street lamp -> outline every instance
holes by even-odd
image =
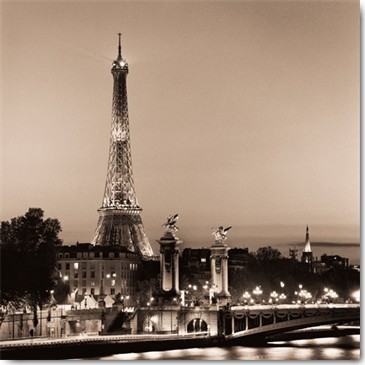
[[[286,295],[283,293],[282,292],[279,296],[279,300],[282,301],[283,304],[286,298]]]
[[[259,298],[262,293],[263,292],[259,286],[255,286],[257,287],[253,290],[253,293],[256,297],[257,298],[257,302],[259,302]]]
[[[278,297],[278,293],[275,291],[273,291],[270,295],[271,298],[274,305],[276,302]]]
[[[331,303],[336,299],[338,298],[338,294],[334,291],[331,289],[330,289],[327,294],[327,295],[329,298],[330,303]]]
[[[243,295],[244,300],[244,304],[247,305],[248,305],[248,302],[251,297],[250,293],[247,291],[245,291]]]
[[[280,284],[281,290],[281,294],[284,294],[284,291],[285,283],[281,281]]]
[[[302,290],[304,289],[300,290],[299,295],[300,299],[300,303],[303,304],[304,304],[304,301],[306,300],[304,300],[306,296],[306,290]]]
[[[352,297],[355,301],[359,303],[360,301],[360,290],[356,290],[356,291],[352,293]]]

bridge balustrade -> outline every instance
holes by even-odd
[[[224,311],[223,320],[223,326],[225,335],[232,335],[238,332],[243,332],[262,327],[277,325],[281,327],[286,322],[295,321],[296,326],[299,319],[305,322],[317,322],[323,320],[328,322],[329,317],[335,319],[343,316],[345,317],[352,313],[359,313],[359,306],[354,307],[345,305],[341,306],[298,306],[292,306],[286,305],[271,307],[273,306],[232,307],[228,310]]]

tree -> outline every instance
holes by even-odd
[[[153,297],[154,293],[158,292],[159,288],[159,284],[156,278],[152,278],[148,280],[142,280],[137,283],[136,292],[135,298],[136,298],[137,305],[141,306],[145,306],[149,302],[150,302]]]
[[[278,260],[282,258],[281,252],[277,249],[270,247],[272,246],[267,246],[265,247],[261,247],[256,251],[255,256],[257,260],[264,261],[271,261]]]
[[[56,278],[57,248],[62,244],[62,240],[58,236],[61,231],[61,227],[58,220],[49,218],[44,220],[44,213],[42,209],[38,208],[29,208],[28,212],[23,216],[12,218],[10,222],[6,221],[1,222],[0,232],[1,242],[0,246],[1,250],[1,305],[11,305],[18,307],[26,303],[33,308],[35,314],[38,306],[42,309],[42,305],[48,301],[50,297],[50,290],[54,287]]]

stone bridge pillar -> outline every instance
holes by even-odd
[[[228,253],[229,247],[221,241],[216,241],[211,247],[211,274],[212,288],[213,292],[217,294],[220,304],[225,305],[227,304],[231,295],[228,290]]]
[[[162,292],[167,292],[171,294],[171,297],[179,295],[180,292],[179,287],[179,245],[182,241],[179,240],[174,234],[170,232],[166,232],[162,238],[156,242],[160,243],[160,264],[161,284],[161,288]]]

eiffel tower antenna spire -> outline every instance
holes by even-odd
[[[119,38],[118,53],[118,59],[122,60],[120,59],[122,59],[121,46],[121,35],[123,34],[119,33],[118,34]]]

